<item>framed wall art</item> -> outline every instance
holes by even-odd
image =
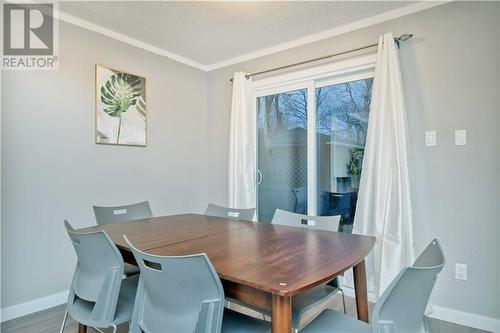
[[[96,87],[96,112],[95,123],[96,129],[95,138],[97,144],[127,145],[134,146],[146,146],[147,140],[147,116],[146,93],[146,79],[141,76],[114,69],[100,65],[96,65],[96,79],[95,83]]]

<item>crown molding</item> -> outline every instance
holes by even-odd
[[[219,62],[206,65],[164,49],[139,40],[113,30],[66,13],[60,10],[56,10],[56,17],[63,21],[97,33],[120,41],[130,45],[170,59],[198,69],[207,72],[283,51],[343,34],[364,28],[438,6],[454,1],[455,0],[445,0],[443,1],[424,1],[386,12],[318,33],[310,35],[271,47],[263,49]]]
[[[322,40],[364,28],[424,10],[445,4],[454,0],[448,0],[446,1],[425,1],[410,5],[373,16],[331,29],[287,42],[268,48],[236,57],[213,64],[207,65],[207,71],[212,71],[217,69],[244,62],[286,50]]]
[[[60,20],[74,25],[120,41],[130,45],[170,59],[184,64],[201,70],[207,72],[207,66],[190,59],[166,50],[141,41],[110,29],[104,27],[66,13],[58,9],[55,16]]]

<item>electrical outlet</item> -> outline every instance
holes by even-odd
[[[467,266],[466,264],[456,263],[455,268],[455,278],[458,280],[467,280]]]

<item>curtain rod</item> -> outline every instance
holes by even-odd
[[[277,67],[266,70],[261,71],[252,73],[245,75],[247,79],[251,77],[268,73],[285,69],[310,63],[328,59],[360,51],[374,47],[378,45],[378,43],[370,45],[348,50],[340,53],[332,54],[299,62],[287,65]],[[411,33],[407,34],[405,33],[394,39],[399,49],[399,43],[411,39],[414,35]],[[230,82],[234,81],[231,77]]]

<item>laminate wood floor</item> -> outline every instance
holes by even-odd
[[[59,333],[60,327],[64,313],[65,305],[62,305],[5,322],[1,324],[1,333]],[[435,319],[429,318],[430,333],[485,333],[487,332]],[[354,299],[350,297],[346,297],[347,313],[354,317],[356,313]],[[69,333],[77,332],[77,323],[69,317],[64,332]],[[339,311],[342,311],[341,299],[339,295],[334,300],[333,306]],[[118,328],[119,333],[127,333],[127,324]],[[87,333],[98,333],[96,330],[89,328]],[[104,329],[103,332],[110,333],[112,329]],[[373,304],[370,304],[370,314],[373,307]],[[232,308],[236,309],[238,305],[233,305]]]

